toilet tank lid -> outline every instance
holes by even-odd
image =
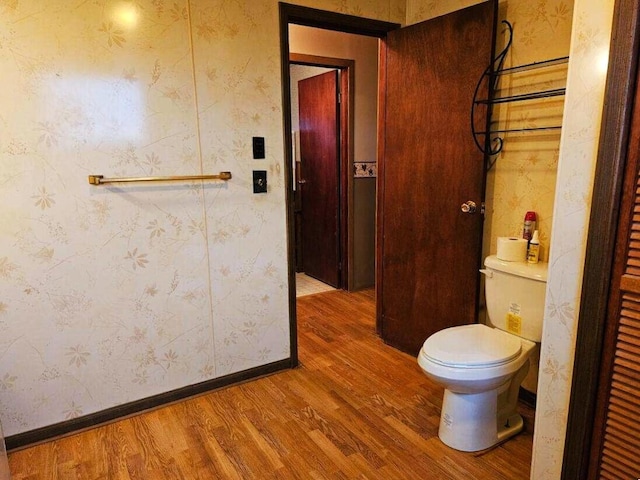
[[[525,261],[521,262],[506,261],[498,259],[496,255],[490,255],[485,260],[484,264],[487,268],[518,276],[523,277],[542,282],[546,282],[547,280],[548,263],[541,262],[536,264],[531,264]]]

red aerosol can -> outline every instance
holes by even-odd
[[[523,231],[523,238],[529,241],[532,239],[533,233],[536,229],[536,213],[533,211],[528,211],[525,216],[524,220]]]

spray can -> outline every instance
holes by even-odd
[[[529,241],[532,239],[533,233],[536,228],[536,213],[533,211],[528,211],[525,216],[524,220],[523,231],[523,238]]]

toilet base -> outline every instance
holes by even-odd
[[[457,450],[470,452],[483,450],[505,440],[521,431],[523,427],[522,417],[516,413],[509,416],[504,426],[498,429],[497,422],[498,389],[485,392],[460,394],[445,389],[439,429],[439,437],[443,443]]]
[[[522,416],[519,414],[515,413],[508,418],[504,426],[498,430],[498,442],[501,442],[515,435],[523,430],[524,424]]]

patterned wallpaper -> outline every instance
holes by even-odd
[[[566,429],[575,347],[592,191],[598,147],[611,34],[614,0],[575,0],[568,83],[558,173],[558,190],[555,197],[552,241],[541,355],[541,369],[535,430],[532,479],[551,480],[560,478]]]
[[[407,24],[412,24],[449,13],[466,7],[481,3],[486,0],[407,0],[406,14],[407,16]]]
[[[13,435],[163,392],[289,357],[289,337],[278,10],[277,0],[242,2],[231,0],[120,0],[0,2],[0,68],[4,87],[0,92],[0,153],[0,406],[0,419],[7,435]],[[212,173],[229,169],[234,175],[230,183],[200,182],[95,187],[87,184],[87,175],[134,176]],[[404,19],[404,1],[320,0],[304,2],[309,6],[392,21]],[[251,193],[251,171],[255,168],[269,171],[269,194],[256,196]],[[251,136],[265,136],[267,159],[251,160]]]
[[[489,172],[487,180],[487,220],[484,233],[484,251],[486,255],[496,251],[496,237],[501,236],[521,236],[524,214],[530,210],[536,212],[541,242],[541,261],[548,261],[549,244],[552,236],[552,224],[560,134],[560,130],[541,130],[543,131],[515,132],[503,134],[504,146],[500,154],[495,157],[495,163]],[[573,0],[553,0],[534,2],[509,0],[500,6],[500,18],[509,20],[513,26],[513,42],[505,62],[505,68],[566,56],[569,52]],[[562,125],[564,96],[500,104],[494,111],[494,129],[521,129]],[[508,96],[555,89],[566,86],[567,63],[503,76],[495,93],[499,96]],[[498,49],[502,49],[507,39],[506,28],[500,31]]]
[[[5,87],[0,92],[0,156],[0,417],[6,434],[11,435],[286,357],[289,353],[283,161],[277,0],[190,0],[0,2],[0,69]],[[488,224],[492,237],[517,231],[525,210],[537,209],[548,242],[554,217],[549,285],[563,295],[550,297],[547,308],[534,457],[535,478],[557,478],[561,459],[592,173],[597,137],[603,75],[590,68],[594,55],[607,46],[613,1],[571,0],[501,1],[501,15],[514,20],[516,42],[508,61],[513,65],[567,53],[568,22],[574,17],[572,56],[576,70],[569,82],[562,149],[549,144],[543,158],[520,152],[523,162],[508,160],[509,148],[496,164],[493,196],[508,200],[495,201]],[[301,5],[409,24],[478,2],[471,0],[304,0]],[[197,183],[148,186],[94,187],[87,184],[86,175],[166,175],[221,171],[231,170],[235,178],[227,184]],[[254,197],[250,192],[250,171],[255,168],[269,170],[270,194]],[[250,136],[266,136],[267,160],[250,160]],[[553,197],[556,160],[563,189]],[[527,167],[541,165],[542,176],[530,179]],[[508,194],[509,174],[523,184]],[[511,154],[518,155],[522,142],[510,142]]]

